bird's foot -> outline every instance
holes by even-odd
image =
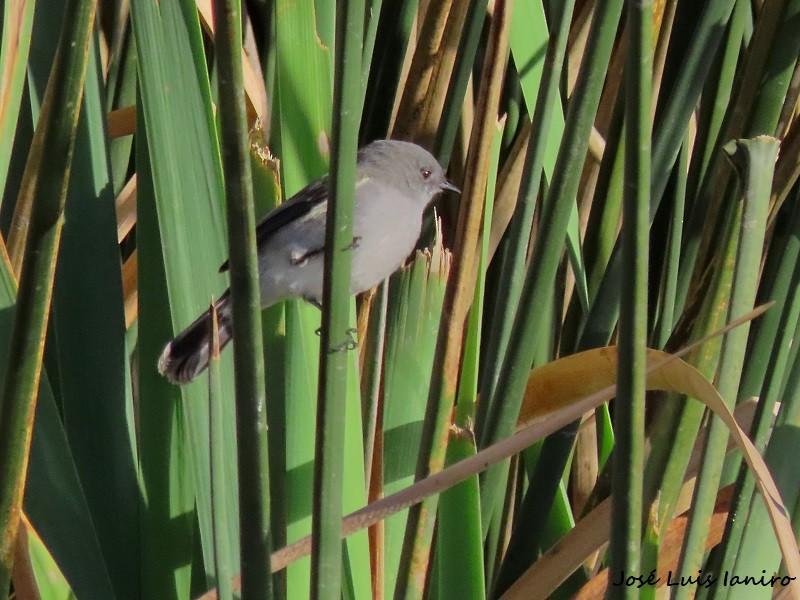
[[[348,328],[345,332],[347,339],[341,344],[337,346],[327,349],[329,354],[333,354],[337,352],[341,352],[353,350],[358,347],[358,343],[352,336],[359,331],[355,328]]]
[[[354,236],[352,241],[351,244],[347,246],[344,250],[353,250],[359,247],[361,239],[361,237],[359,236]]]

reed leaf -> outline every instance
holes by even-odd
[[[332,155],[325,239],[325,269],[320,350],[320,367],[314,471],[314,498],[312,504],[312,531],[314,538],[311,569],[311,597],[318,600],[339,598],[341,594],[341,555],[340,521],[343,501],[342,483],[345,446],[345,415],[348,375],[348,354],[350,335],[350,299],[351,253],[337,250],[349,247],[353,240],[353,213],[356,179],[356,158],[358,131],[358,109],[361,105],[360,81],[364,7],[364,1],[350,0],[336,4],[336,44],[333,94]]]
[[[469,175],[464,181],[462,203],[459,213],[454,252],[457,259],[448,280],[434,359],[434,364],[415,477],[419,479],[442,469],[446,450],[446,435],[455,398],[464,324],[474,291],[476,273],[475,249],[479,233],[489,167],[489,159],[493,129],[485,116],[496,114],[499,101],[500,84],[508,49],[508,33],[511,17],[511,6],[502,1],[496,5],[490,29],[488,49],[484,64],[474,129],[471,135],[466,170]],[[435,518],[435,497],[410,510],[405,536],[396,597],[421,598],[424,578],[423,565],[427,566]]]
[[[240,556],[242,567],[242,591],[246,598],[271,598],[271,577],[265,566],[271,550],[269,504],[269,470],[263,351],[254,208],[244,91],[242,77],[240,8],[234,0],[219,0],[214,3],[216,32],[221,150],[224,169],[228,232],[234,347],[234,364],[239,482],[239,518]],[[216,563],[226,566],[224,575],[227,584],[230,570],[229,556],[220,557],[215,551]],[[218,530],[215,536],[217,550],[226,548]],[[224,431],[224,421],[219,417],[216,429]],[[224,446],[217,449],[224,456]],[[217,445],[224,438],[220,434]]]
[[[755,302],[761,254],[763,248],[769,198],[779,143],[773,138],[762,137],[749,140],[741,140],[725,146],[742,180],[744,190],[741,210],[739,244],[736,269],[731,292],[729,319],[751,310]],[[681,558],[680,573],[685,577],[699,570],[705,549],[703,540],[707,537],[707,524],[713,509],[722,469],[727,435],[719,421],[712,419],[706,442],[705,456],[701,468]],[[742,371],[749,328],[745,327],[729,335],[724,342],[718,377],[720,393],[730,408],[734,406]],[[679,590],[678,598],[688,593]]]
[[[56,56],[30,154],[17,206],[29,206],[30,224],[15,238],[24,242],[24,256],[20,254],[20,282],[9,344],[9,360],[5,366],[5,376],[0,405],[0,488],[7,491],[0,496],[0,594],[5,594],[9,584],[23,496],[33,420],[41,375],[44,340],[50,308],[53,280],[64,215],[66,184],[69,180],[75,138],[88,60],[88,52],[96,4],[91,0],[76,0],[67,4]],[[41,164],[49,165],[45,173],[40,174]]]
[[[16,595],[176,599],[273,595],[287,600],[388,598],[637,596],[641,598],[797,595],[796,587],[644,585],[640,590],[611,585],[620,572],[722,576],[800,572],[787,514],[797,523],[797,380],[800,375],[799,239],[800,40],[795,33],[800,0],[728,0],[632,2],[621,20],[622,0],[514,0],[507,47],[497,43],[510,3],[475,0],[350,0],[223,0],[233,21],[214,22],[211,0],[110,0],[99,5],[77,128],[63,137],[75,147],[57,267],[41,285],[53,288],[47,335],[28,330],[44,347],[23,507],[35,531],[13,544],[23,558],[13,580]],[[163,346],[230,284],[216,269],[267,212],[339,164],[351,169],[356,146],[384,136],[415,140],[432,150],[465,195],[442,197],[427,217],[417,251],[380,291],[335,305],[341,323],[320,350],[321,311],[297,299],[259,311],[250,293],[251,322],[211,368],[216,391],[210,405],[206,378],[181,388],[168,384],[154,368]],[[29,182],[48,180],[57,161],[25,170],[68,1],[9,0],[0,22],[0,381],[18,353],[9,347],[17,297],[14,275],[31,234]],[[641,330],[654,347],[676,349],[758,302],[776,305],[751,326],[693,351],[687,360],[704,374],[676,362],[668,392],[649,394],[645,423],[641,421]],[[723,151],[726,141],[764,134],[781,141],[777,163],[764,162],[758,226],[747,230],[747,206]],[[730,429],[763,479],[753,478],[719,420],[683,396],[705,395],[731,424],[711,381],[738,415],[748,410],[752,440],[775,475],[776,489],[739,429]],[[237,420],[232,356],[249,349],[248,381],[264,368],[263,408]],[[227,233],[225,188],[245,190],[253,178],[253,214],[232,234]],[[332,356],[337,369],[327,371],[325,348],[355,322],[359,351]],[[608,394],[574,405],[591,381],[611,385],[618,376],[623,389],[615,408]],[[250,157],[245,155],[238,76],[230,67],[242,68],[250,131]],[[31,551],[64,577],[50,588],[29,558]],[[261,545],[261,558],[242,561],[239,531]],[[329,478],[331,495],[314,493],[314,463]],[[246,441],[252,432],[268,431],[253,460]],[[239,156],[222,173],[221,139]],[[336,380],[337,410],[317,401]],[[616,350],[579,351],[608,344],[617,335],[624,359],[618,365]],[[268,573],[266,533],[276,548]],[[346,33],[336,18],[353,7]],[[239,491],[257,507],[240,512]],[[313,575],[310,555],[313,520],[316,545]],[[347,151],[337,148],[345,120]],[[251,493],[268,476],[269,492]],[[535,430],[512,433],[533,418]],[[786,514],[772,511],[780,494]],[[346,70],[348,102],[340,102]],[[15,490],[0,485],[3,503]]]
[[[643,516],[642,489],[644,450],[647,321],[649,253],[643,249],[649,248],[649,225],[651,149],[652,25],[652,4],[648,2],[628,4],[626,29],[628,34],[626,66],[625,178],[621,240],[623,267],[630,277],[629,282],[621,292],[620,304],[618,394],[614,412],[614,427],[615,439],[612,490],[612,516],[616,526],[611,530],[609,565],[610,573],[640,573],[641,524]],[[640,594],[630,586],[619,586],[608,590],[608,598],[635,598]]]
[[[387,496],[413,483],[417,458],[407,449],[419,447],[432,366],[434,350],[451,256],[443,248],[439,236],[431,252],[417,252],[413,261],[390,279],[388,293],[387,322],[381,427],[379,432],[381,453],[379,459],[380,471],[374,471],[372,476],[381,480],[382,493]],[[394,591],[408,512],[404,511],[385,521],[384,564],[380,568],[385,570],[384,595],[391,596]],[[409,371],[419,373],[419,377],[406,377]]]
[[[618,0],[598,3],[581,75],[571,98],[566,120],[565,131],[539,226],[539,231],[527,269],[525,282],[520,297],[520,306],[493,396],[501,398],[514,409],[521,403],[525,380],[518,375],[533,363],[537,348],[535,342],[541,339],[545,326],[534,307],[548,306],[552,302],[554,282],[573,202],[580,178],[580,164],[588,147],[588,137],[597,109],[606,67],[609,60],[622,5]],[[572,442],[561,435],[559,442],[552,442],[556,458],[541,456],[537,468],[537,477],[530,485],[543,486],[540,498],[544,506],[551,506]],[[494,467],[481,478],[482,512],[484,516],[493,512],[502,490],[500,469]],[[485,435],[485,444],[500,439],[511,430],[516,419],[516,411],[508,408],[506,418]],[[541,530],[528,537],[536,545]],[[548,511],[541,511],[542,522]]]
[[[2,199],[6,186],[8,172],[23,95],[34,14],[36,4],[35,0],[30,0],[17,5],[8,2],[3,4],[3,19],[2,38],[0,38],[0,74],[0,134],[0,195]]]

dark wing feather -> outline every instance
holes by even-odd
[[[300,218],[310,212],[313,208],[326,201],[328,196],[327,177],[323,177],[311,183],[291,198],[268,213],[256,228],[256,246],[261,249],[269,237],[286,225]],[[220,267],[219,272],[226,272],[230,266],[227,259]]]

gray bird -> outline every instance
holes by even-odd
[[[377,140],[358,151],[355,198],[353,218],[352,266],[350,288],[352,295],[367,290],[384,280],[400,267],[412,251],[420,235],[423,213],[433,198],[443,190],[460,191],[446,179],[443,168],[428,151],[413,143],[391,140]],[[283,300],[301,298],[321,307],[328,187],[327,176],[312,183],[266,215],[256,230],[261,305],[265,308]],[[159,372],[173,383],[189,383],[208,366],[210,351],[211,313],[207,311],[165,346],[158,363]],[[224,347],[232,338],[232,319],[230,290],[226,290],[216,304],[220,347]],[[220,268],[220,273],[229,269],[227,260]]]

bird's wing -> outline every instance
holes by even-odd
[[[296,254],[295,261],[300,262],[324,251],[325,221],[314,218],[316,213],[327,211],[328,183],[326,176],[311,183],[291,198],[268,213],[256,228],[256,242],[257,248],[263,247],[269,237],[291,223],[295,223],[301,228],[321,229],[310,235],[297,236],[310,242],[309,247],[295,248],[292,254]],[[356,180],[356,189],[369,182],[371,178],[362,176]],[[227,271],[230,265],[227,259],[220,267],[219,272]]]
[[[326,176],[311,183],[291,198],[268,213],[256,228],[256,244],[257,248],[263,247],[269,237],[288,224],[308,214],[315,208],[326,204],[328,193]],[[220,267],[219,272],[226,272],[230,266],[227,259]]]

